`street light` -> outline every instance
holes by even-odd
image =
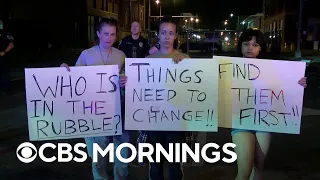
[[[151,26],[150,28],[151,24],[151,0],[149,0],[148,5],[149,5],[149,9],[148,22],[148,27],[149,41],[151,38],[150,39],[151,36]],[[161,2],[158,0],[155,1],[157,5]],[[160,18],[161,16],[161,3],[160,5]]]
[[[159,0],[156,0],[156,4],[159,5],[160,3],[160,17],[161,15],[161,5]]]
[[[237,29],[239,25],[240,20],[239,22],[240,18],[240,16],[237,16],[238,19],[237,24]],[[231,19],[234,15],[232,12],[230,15]]]
[[[199,21],[198,17],[197,19],[196,17],[196,23],[200,22]]]
[[[225,29],[226,31],[227,28],[226,27],[228,23],[227,21],[224,21]]]
[[[190,20],[193,21],[194,19],[192,16]]]

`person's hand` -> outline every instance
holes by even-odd
[[[5,52],[3,51],[1,51],[0,54],[1,57],[5,55]]]
[[[61,67],[65,67],[70,73],[70,70],[69,66],[65,63],[64,63],[59,66]]]
[[[119,80],[120,87],[124,87],[126,84],[127,80],[127,76],[123,75],[120,75]]]
[[[299,84],[305,88],[306,88],[307,85],[306,80],[308,78],[305,77],[301,78],[298,82]]]
[[[184,59],[184,56],[180,53],[179,53],[173,57],[173,61],[176,63],[178,63]]]

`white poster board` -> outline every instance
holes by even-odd
[[[126,64],[125,71],[128,78],[125,95],[125,130],[145,130],[168,131],[193,131],[216,132],[217,128],[218,93],[217,88],[218,84],[217,73],[217,63],[211,59],[185,59],[176,65],[171,58],[144,58],[137,59],[131,58],[127,58],[125,64]]]
[[[26,99],[28,116],[29,136],[30,141],[60,139],[79,138],[97,136],[103,136],[122,135],[122,129],[121,111],[120,100],[120,94],[118,82],[119,80],[118,66],[114,65],[108,66],[94,66],[72,67],[70,73],[64,68],[35,68],[25,69]]]
[[[296,62],[276,60],[254,59],[215,56],[213,59],[219,62],[218,72],[219,80],[219,126],[228,128],[243,129],[262,131],[295,134],[299,134],[300,130],[303,101],[304,87],[297,83],[305,74],[305,62]]]

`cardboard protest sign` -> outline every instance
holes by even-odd
[[[101,136],[122,135],[122,128],[120,99],[118,66],[114,65],[108,66],[95,66],[71,67],[70,73],[64,68],[35,68],[25,69],[26,97],[28,115],[29,139],[33,141],[42,140],[63,139],[89,137],[94,136]]]
[[[126,65],[126,75],[128,79],[126,86],[125,107],[125,130],[146,130],[169,131],[204,131],[213,132],[217,131],[217,121],[218,93],[217,88],[218,84],[217,73],[217,63],[211,59],[186,59],[176,65],[170,58],[155,58],[133,59],[127,58],[125,63]]]
[[[261,131],[296,134],[300,133],[301,118],[304,89],[298,82],[305,74],[305,62],[297,62],[257,59],[253,59],[230,57],[220,57],[216,56],[212,58],[219,63],[218,67],[219,85],[219,127],[254,130]]]

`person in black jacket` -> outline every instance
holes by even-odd
[[[126,54],[127,58],[143,58],[149,55],[149,51],[150,47],[148,43],[148,40],[142,37],[141,35],[141,31],[142,31],[140,23],[137,21],[133,21],[131,25],[131,35],[125,37],[119,42],[119,46],[118,49],[122,51]]]

